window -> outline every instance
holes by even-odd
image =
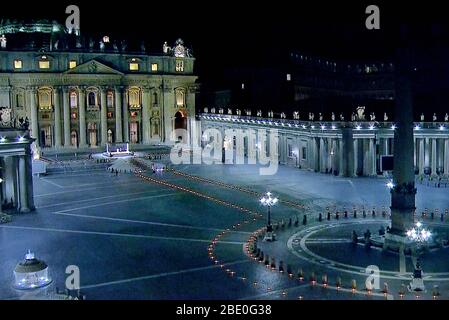
[[[129,70],[132,71],[138,71],[139,69],[139,64],[136,62],[130,62],[129,65]]]
[[[289,81],[291,81],[291,74],[287,74],[286,76],[286,80]]]
[[[113,117],[113,112],[108,112],[107,114],[107,118],[110,119],[114,118]]]
[[[77,106],[77,93],[72,91],[70,94],[70,107],[72,108],[76,108]]]
[[[17,69],[22,69],[22,60],[14,60],[14,68]]]
[[[108,91],[107,96],[107,106],[108,108],[112,108],[114,105],[114,93],[112,91]]]
[[[183,72],[184,70],[184,61],[182,60],[176,60],[176,72]]]
[[[175,95],[176,99],[176,106],[179,107],[183,107],[185,104],[185,93],[183,89],[176,89]]]
[[[91,107],[97,106],[97,101],[95,92],[89,92],[88,95],[88,105]]]
[[[157,92],[154,92],[153,95],[153,104],[156,105],[158,104],[158,96]]]
[[[47,60],[40,60],[39,63],[39,68],[42,69],[49,69],[50,67],[50,62]]]
[[[42,88],[38,90],[38,104],[40,108],[50,108],[52,103],[52,97],[51,99],[52,94],[52,90],[49,88]]]
[[[73,119],[77,119],[77,113],[71,113],[71,118]]]
[[[71,60],[69,63],[69,69],[72,69],[76,67],[77,65],[77,61]]]
[[[137,87],[133,87],[128,90],[128,98],[129,106],[132,108],[136,108],[140,107],[141,103],[140,102],[140,89]]]
[[[302,160],[307,160],[307,149],[306,147],[302,147]]]
[[[158,70],[158,64],[156,63],[152,63],[151,66],[151,71],[153,72],[157,72]]]

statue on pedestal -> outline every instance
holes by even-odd
[[[425,119],[425,117],[423,113],[422,113],[420,117],[420,120],[423,122]]]

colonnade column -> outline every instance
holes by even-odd
[[[432,175],[436,174],[437,164],[437,140],[434,138],[432,138],[431,141],[431,173]]]
[[[418,162],[419,174],[424,174],[425,160],[425,152],[424,148],[425,144],[425,139],[423,138],[419,138],[419,144],[418,148],[419,156]]]
[[[444,172],[446,175],[449,174],[449,139],[445,139],[444,142],[444,162],[443,160],[444,166]]]
[[[359,162],[358,160],[359,156],[359,152],[358,147],[359,143],[358,139],[354,139],[353,141],[354,159],[354,168],[353,175],[356,176],[358,175],[359,166]]]
[[[353,139],[353,132],[352,128],[342,128],[342,138],[340,142],[340,176],[350,177],[354,176],[354,156],[355,158],[354,151],[355,139]]]
[[[55,148],[59,148],[62,146],[61,125],[61,116],[60,101],[60,97],[59,93],[60,89],[56,87],[53,92],[54,102],[54,113],[55,121],[54,125],[55,131],[54,129],[55,135]]]
[[[373,176],[375,176],[377,175],[377,171],[376,146],[375,140],[374,138],[370,138],[369,141],[369,154],[370,170],[369,174]]]
[[[101,111],[101,116],[100,114],[101,120],[101,145],[104,146],[107,144],[107,99],[106,92],[107,88],[103,87],[101,89],[101,107],[100,105]]]
[[[85,88],[80,88],[79,93],[79,134],[80,138],[79,145],[80,148],[84,148],[87,147],[86,130],[86,95],[84,89]]]
[[[64,130],[64,147],[67,147],[66,148],[71,146],[71,129],[70,108],[70,101],[69,90],[66,86],[63,89],[63,110]]]
[[[424,166],[425,168],[429,168],[430,166],[430,143],[429,138],[425,138],[424,159]]]
[[[325,171],[325,140],[324,138],[320,138],[319,149],[319,171],[322,173],[326,172]]]

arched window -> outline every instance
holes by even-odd
[[[130,87],[128,91],[128,103],[130,108],[139,108],[141,104],[140,95],[140,89],[136,87]]]
[[[52,92],[51,88],[42,88],[38,89],[38,103],[40,108],[50,108],[52,104],[52,97],[51,99]]]
[[[158,96],[157,92],[154,92],[153,95],[153,104],[156,105],[158,104]]]
[[[114,92],[110,91],[108,91],[107,94],[107,106],[108,108],[112,108],[114,105]]]
[[[22,89],[18,89],[16,92],[15,97],[15,107],[18,109],[22,109],[24,107],[25,103],[25,98],[24,91]]]
[[[76,108],[78,104],[77,101],[78,101],[77,97],[77,93],[75,91],[71,91],[70,94],[70,107],[72,108]]]
[[[89,92],[88,95],[88,105],[92,107],[97,105],[96,93],[94,92]]]
[[[175,93],[176,101],[176,106],[179,107],[184,107],[185,103],[185,90],[183,89],[176,89]]]

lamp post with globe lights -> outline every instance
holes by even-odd
[[[274,241],[275,239],[273,233],[273,227],[271,223],[271,207],[275,205],[278,201],[278,198],[272,196],[271,192],[267,192],[260,200],[260,203],[264,206],[266,206],[268,211],[267,222],[266,233],[264,237],[264,241]]]

